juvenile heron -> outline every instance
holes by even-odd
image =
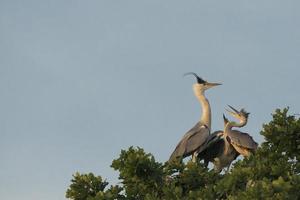
[[[228,110],[226,111],[239,121],[239,123],[232,121],[228,122],[224,130],[224,137],[226,137],[230,142],[237,152],[246,157],[248,157],[253,153],[255,152],[258,146],[258,145],[248,133],[241,132],[236,130],[232,130],[233,127],[242,127],[246,125],[248,119],[249,113],[247,113],[243,108],[239,111],[232,107],[232,106],[228,106],[230,107],[232,111]]]
[[[186,133],[180,141],[171,155],[169,161],[178,158],[184,158],[188,156],[192,155],[193,162],[195,162],[197,157],[198,152],[201,152],[204,148],[207,142],[210,133],[211,127],[211,110],[209,102],[205,96],[205,91],[211,88],[222,84],[218,83],[210,83],[206,81],[201,78],[195,73],[191,72],[184,75],[193,75],[197,78],[197,83],[193,85],[193,90],[196,97],[200,103],[202,107],[202,115],[200,121],[191,129]]]
[[[214,165],[214,169],[217,173],[221,172],[223,168],[228,167],[229,170],[230,165],[239,155],[239,154],[234,148],[224,135],[224,131],[217,131],[215,132],[209,136],[208,141],[206,147],[206,149],[199,153],[198,156],[199,160],[203,159],[206,166],[208,165],[208,162],[212,162]],[[229,122],[228,121],[223,114],[224,124],[224,130],[225,128]]]

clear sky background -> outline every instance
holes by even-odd
[[[290,106],[290,114],[300,113],[299,93],[300,61],[300,1],[263,0],[251,1],[242,0],[230,1],[173,1],[144,0],[128,1],[84,1],[0,0],[0,200],[58,200],[63,199],[73,173],[77,171],[84,173],[93,172],[113,183],[117,183],[117,174],[110,166],[112,160],[118,157],[121,149],[125,149],[132,145],[142,147],[162,162],[166,161],[182,135],[196,123],[200,116],[201,108],[192,92],[192,84],[196,81],[191,77],[181,77],[186,72],[194,71],[208,81],[222,82],[223,85],[207,92],[213,111],[213,130],[222,129],[222,115],[227,104],[240,108],[244,107],[251,113],[249,123],[243,130],[251,133],[257,142],[262,142],[263,138],[259,134],[263,124],[271,120],[271,114],[276,108]]]

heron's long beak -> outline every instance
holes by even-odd
[[[239,111],[233,107],[229,105],[228,105],[235,113],[239,113]]]
[[[220,83],[210,83],[208,82],[205,84],[207,88],[211,88],[216,86],[223,85]]]
[[[214,86],[223,85],[221,83],[205,83],[210,86]]]
[[[228,122],[228,119],[226,118],[224,114],[223,113],[223,118],[225,126]]]
[[[229,109],[226,109],[227,112],[230,113],[230,114],[235,117],[237,115],[239,114],[239,111],[234,108],[232,106],[228,105],[228,107],[230,107],[233,111],[229,110]],[[235,111],[233,112],[233,111]]]

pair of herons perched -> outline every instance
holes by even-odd
[[[238,122],[228,120],[223,113],[224,127],[223,131],[217,131],[211,134],[211,110],[209,102],[205,95],[205,91],[213,87],[220,85],[220,83],[210,83],[199,77],[196,73],[191,72],[184,75],[193,75],[197,78],[197,83],[193,85],[193,90],[202,107],[202,116],[199,122],[190,130],[186,133],[178,144],[170,157],[169,161],[176,159],[182,159],[191,155],[192,155],[192,161],[195,162],[198,160],[204,160],[204,163],[207,167],[209,162],[213,163],[215,172],[221,172],[223,168],[227,167],[229,168],[231,163],[240,155],[248,157],[256,150],[258,145],[249,134],[236,130],[231,129],[233,128],[246,126],[249,114],[243,108],[239,111],[231,106],[229,106],[231,110],[226,111],[235,118]]]

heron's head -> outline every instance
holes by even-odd
[[[193,85],[194,92],[196,93],[196,94],[200,92],[201,94],[205,92],[207,90],[216,86],[221,85],[223,84],[219,83],[211,83],[204,80],[195,73],[194,72],[191,72],[184,74],[184,76],[188,75],[192,75],[196,77],[197,81],[197,83]]]
[[[239,111],[231,106],[229,104],[228,107],[232,110],[226,109],[227,112],[235,118],[240,121],[241,124],[245,125],[247,123],[248,117],[250,113],[249,113],[244,109],[242,109]]]

